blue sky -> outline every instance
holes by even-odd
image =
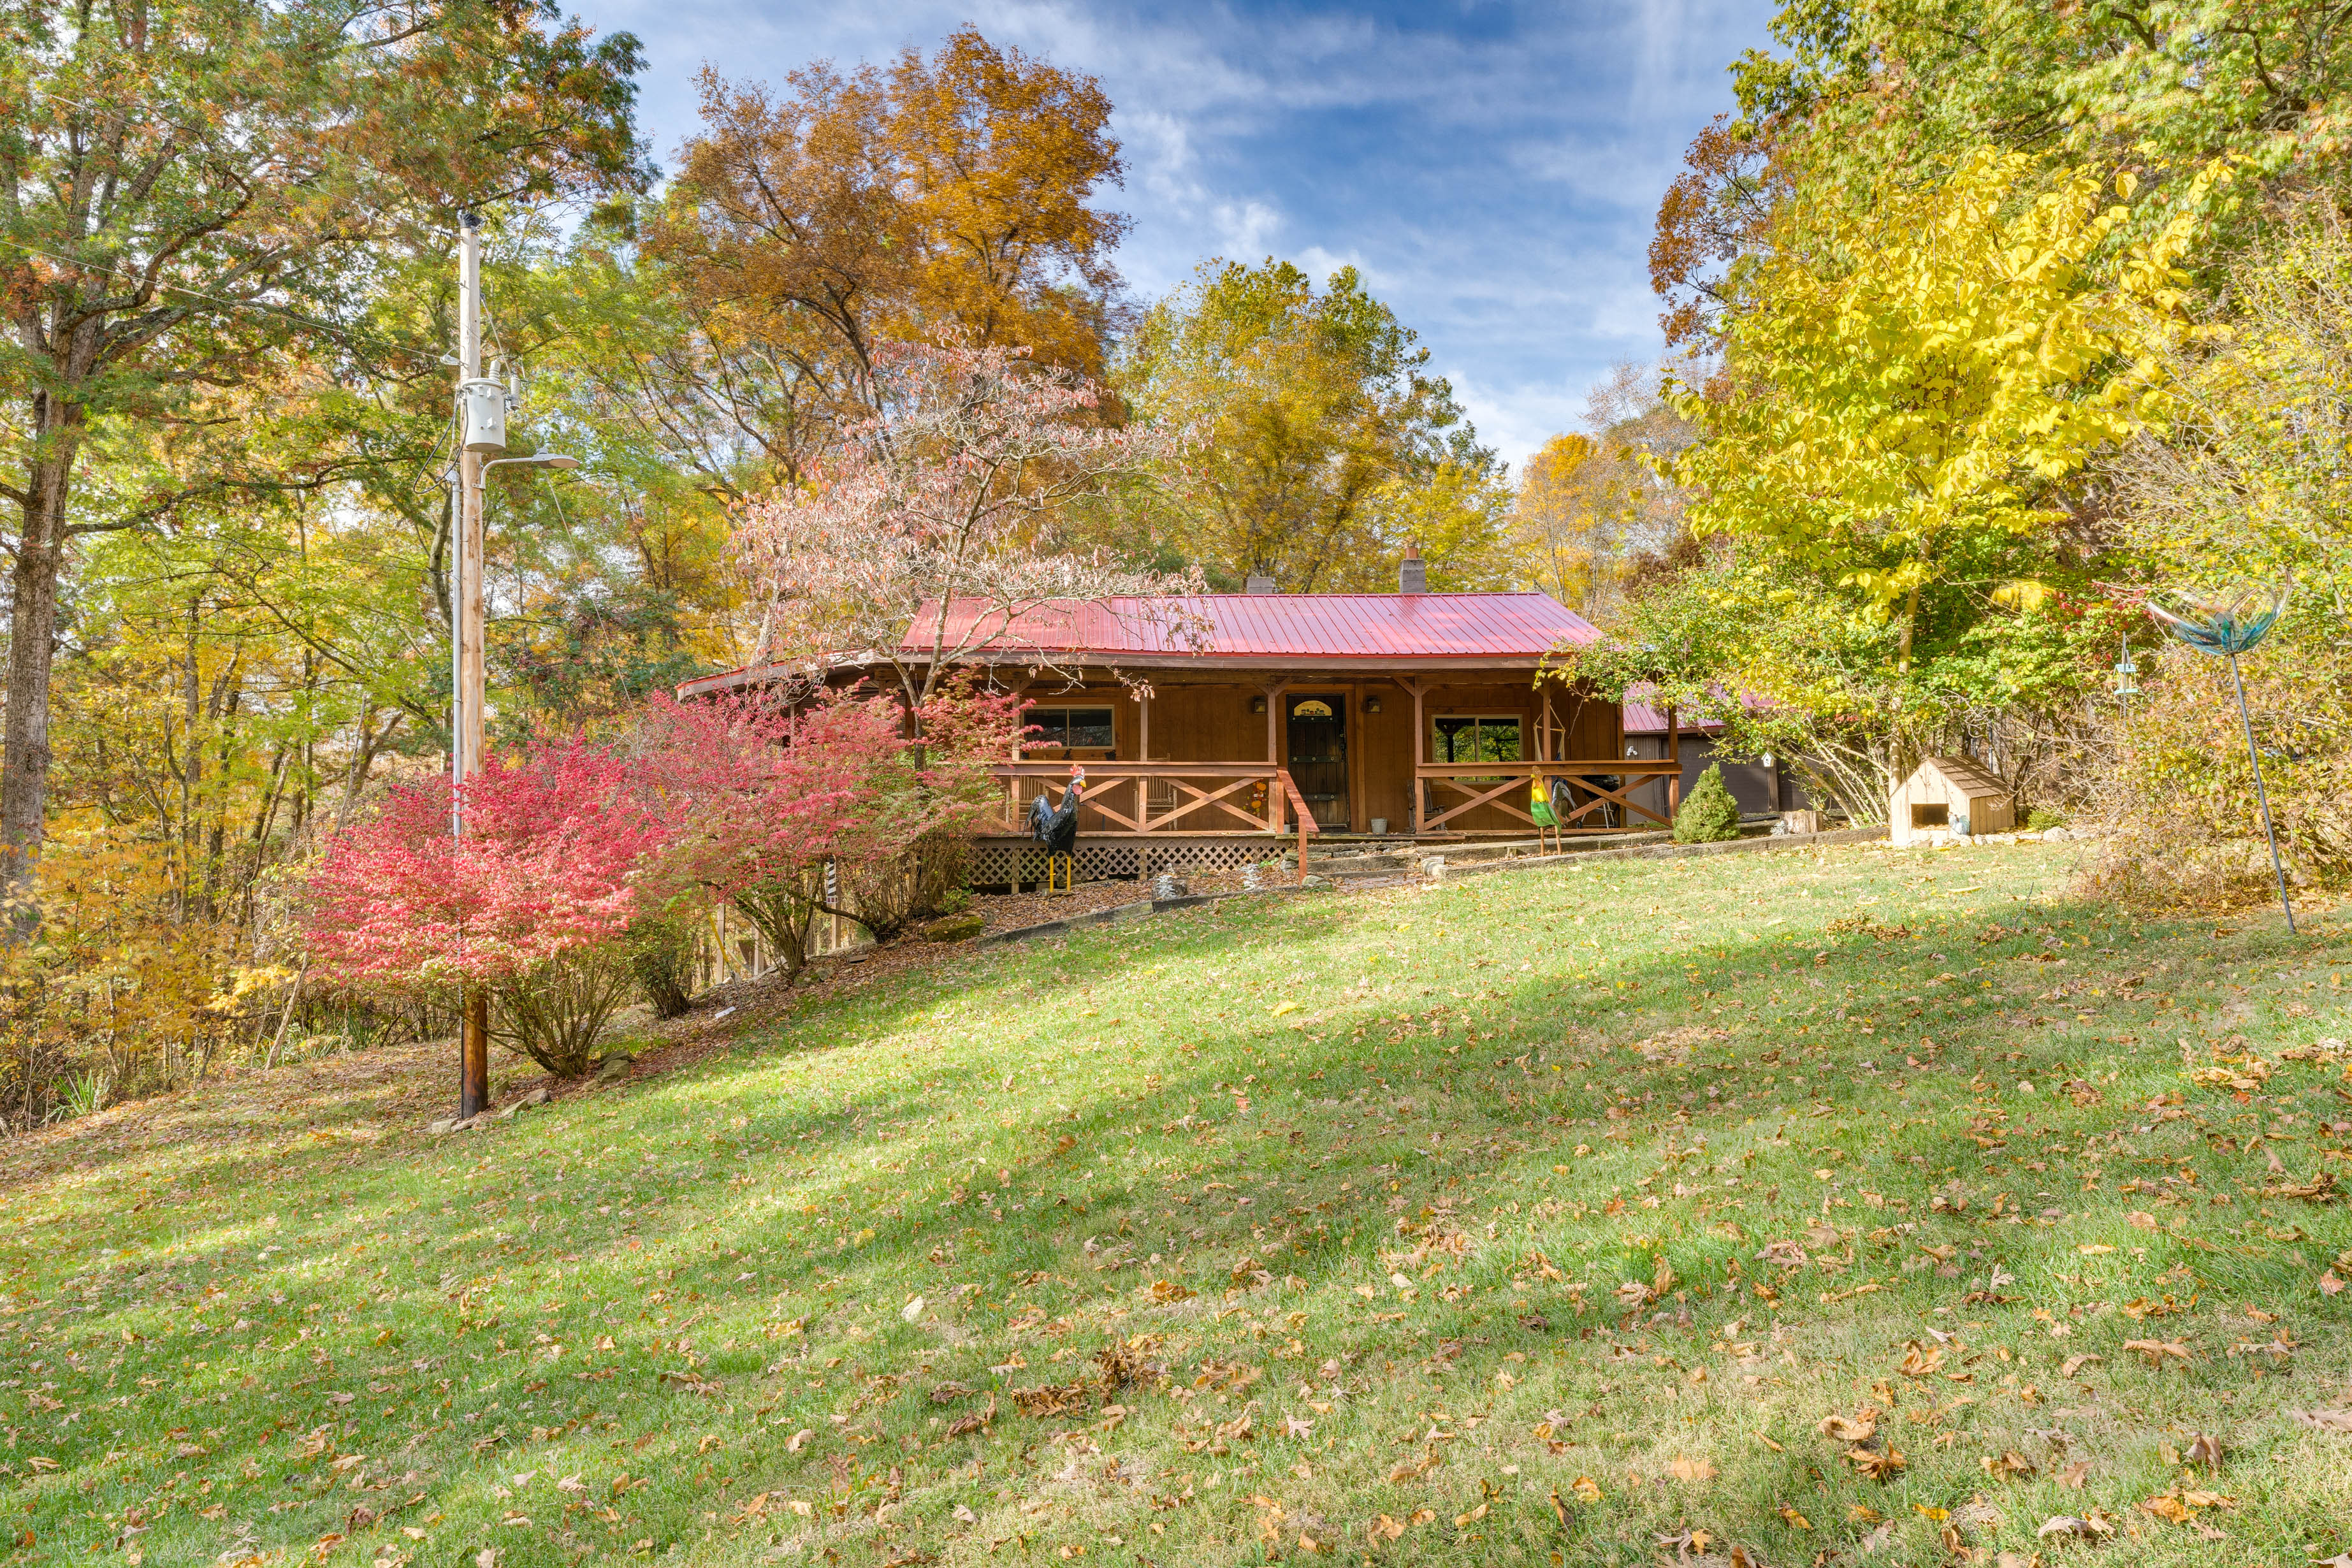
[[[696,122],[692,75],[708,61],[730,78],[775,80],[807,59],[885,60],[908,43],[929,48],[967,19],[992,39],[1097,75],[1112,98],[1129,170],[1126,187],[1109,199],[1136,220],[1118,260],[1136,297],[1147,300],[1182,281],[1203,258],[1283,257],[1319,276],[1350,263],[1429,346],[1486,438],[1516,464],[1554,432],[1577,426],[1587,388],[1620,359],[1652,360],[1660,345],[1644,260],[1654,206],[1693,132],[1731,104],[1726,68],[1741,49],[1765,44],[1769,0],[1586,0],[1549,5],[1456,0],[1423,5],[1142,5],[1125,0],[863,1],[571,0],[593,26],[636,32],[647,52],[641,120],[665,167]]]

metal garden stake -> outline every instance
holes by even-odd
[[[2191,648],[2227,658],[2249,750],[2259,806],[2289,933],[2294,932],[2294,922],[2238,661],[2240,655],[2252,649],[2270,633],[2284,611],[2292,584],[2290,580],[2271,590],[2250,588],[2231,598],[2202,599],[2181,595],[2181,612],[2169,611],[2149,600],[2147,608]]]

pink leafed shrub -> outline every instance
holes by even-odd
[[[635,771],[668,826],[668,846],[659,873],[661,890],[673,900],[698,897],[729,904],[757,925],[793,976],[803,962],[810,922],[824,903],[824,868],[851,833],[876,815],[876,780],[902,750],[898,709],[888,702],[821,701],[797,715],[783,703],[754,692],[686,703],[656,697],[636,734]]]
[[[772,693],[736,694],[687,704],[657,698],[638,731],[636,768],[665,816],[670,835],[659,880],[666,898],[691,890],[730,905],[761,929],[791,976],[801,968],[811,921],[819,912],[843,913],[887,937],[961,882],[968,831],[996,792],[988,765],[1009,756],[1020,723],[1016,699],[945,687],[922,707],[919,727],[906,723],[904,708],[893,698],[821,697],[795,708]]]
[[[315,971],[332,982],[449,1001],[474,985],[490,993],[495,1033],[562,1077],[585,1071],[596,1036],[625,994],[630,976],[620,937],[640,908],[640,881],[667,842],[668,824],[638,792],[625,760],[578,741],[536,747],[513,759],[494,759],[464,789],[466,836],[450,837],[450,788],[445,780],[418,781],[394,789],[373,816],[337,834],[309,879],[308,936]]]

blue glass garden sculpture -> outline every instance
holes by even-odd
[[[2284,612],[2292,584],[2290,579],[2272,589],[2250,588],[2229,597],[2201,598],[2178,595],[2179,610],[2168,609],[2150,599],[2147,606],[2152,616],[2190,647],[2228,660],[2253,771],[2256,794],[2289,932],[2294,931],[2294,916],[2266,796],[2261,764],[2238,663],[2239,657],[2253,648],[2272,631]]]

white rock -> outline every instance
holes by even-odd
[[[900,1311],[901,1319],[910,1324],[919,1321],[925,1307],[925,1301],[923,1296],[918,1295],[909,1300]]]

